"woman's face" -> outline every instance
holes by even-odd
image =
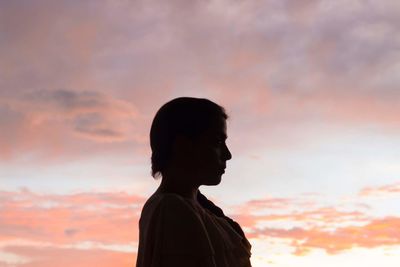
[[[196,181],[198,185],[218,185],[221,181],[221,177],[223,174],[226,167],[226,161],[231,159],[232,156],[225,142],[227,137],[226,126],[226,121],[224,118],[220,118],[204,133],[198,138],[195,146],[194,161],[194,173]]]

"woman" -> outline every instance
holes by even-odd
[[[227,162],[232,156],[225,143],[226,137],[226,121],[228,117],[223,107],[207,99],[187,97],[181,97],[172,100],[161,107],[153,120],[150,132],[152,174],[154,178],[162,177],[159,187],[147,201],[143,207],[139,223],[139,246],[136,267],[250,267],[251,246],[240,227],[236,222],[224,215],[223,211],[202,195],[198,188],[202,185],[219,185]]]

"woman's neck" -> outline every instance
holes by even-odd
[[[188,198],[192,200],[197,200],[198,186],[190,185],[191,184],[186,184],[182,182],[182,179],[178,179],[170,177],[163,177],[161,183],[156,191],[156,193],[174,193],[179,195],[185,198]]]

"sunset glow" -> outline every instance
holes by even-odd
[[[254,267],[272,266],[281,267],[355,267],[398,267],[400,260],[400,67],[400,2],[393,0],[376,1],[340,0],[291,0],[243,1],[223,0],[195,1],[50,1],[0,1],[0,267],[47,267],[60,266],[135,267],[138,240],[138,221],[143,204],[160,182],[151,177],[149,135],[151,120],[160,106],[175,97],[190,96],[207,98],[225,107],[229,117],[227,124],[227,144],[233,156],[219,186],[199,189],[241,225],[252,245],[252,263]]]

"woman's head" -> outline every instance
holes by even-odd
[[[211,172],[218,172],[222,175],[221,171],[225,166],[225,161],[231,159],[231,154],[225,144],[226,134],[226,120],[228,117],[223,107],[207,99],[202,98],[184,97],[179,97],[168,102],[161,107],[156,114],[153,120],[150,132],[150,141],[152,152],[151,162],[152,164],[152,176],[156,178],[163,175],[170,163],[174,153],[179,153],[175,149],[177,140],[188,140],[194,145],[190,147],[190,151],[185,151],[187,157],[191,159],[195,167],[192,166],[194,172],[203,172],[197,174],[209,177]]]

